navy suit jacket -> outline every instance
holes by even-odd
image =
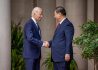
[[[56,29],[52,40],[48,43],[50,43],[51,50],[52,58],[54,62],[60,62],[65,61],[65,54],[70,54],[72,59],[73,55],[73,52],[72,43],[74,32],[74,28],[71,22],[66,18]]]
[[[23,57],[26,58],[35,58],[35,59],[40,57],[41,55],[41,47],[43,43],[41,40],[41,36],[39,32],[40,29],[38,25],[38,28],[32,19],[29,19],[26,23],[24,27],[24,36],[23,49]]]

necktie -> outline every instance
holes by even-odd
[[[38,27],[39,34],[41,34],[40,28],[38,24],[39,23],[36,23],[37,29]]]
[[[37,27],[38,29],[38,23],[35,23]]]

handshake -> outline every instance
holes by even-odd
[[[48,41],[44,41],[43,44],[43,45],[45,48],[49,48],[49,46],[50,46]]]

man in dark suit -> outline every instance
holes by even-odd
[[[32,10],[32,14],[31,17],[26,23],[24,27],[24,35],[23,50],[23,55],[25,63],[25,69],[28,70],[40,70],[40,65],[41,51],[41,47],[46,45],[45,44],[42,40],[41,42],[41,31],[38,24],[36,23],[41,20],[43,15],[42,14],[42,9],[38,7],[36,7]]]
[[[66,17],[66,12],[64,8],[60,6],[56,7],[56,8],[54,12],[54,17],[55,17],[57,22],[58,22],[54,35],[52,40],[50,42],[49,40],[49,44],[51,48],[51,50],[52,58],[54,66],[54,70],[70,70],[70,62],[73,57],[73,53],[72,42],[74,33],[74,29],[73,25]],[[46,43],[48,44],[48,42]]]

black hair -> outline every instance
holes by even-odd
[[[64,7],[60,6],[59,6],[57,7],[56,7],[55,11],[57,12],[55,13],[60,13],[64,16],[66,16],[66,11]]]

